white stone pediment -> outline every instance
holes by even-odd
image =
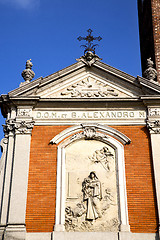
[[[9,96],[16,97],[36,96],[42,98],[50,99],[51,98],[63,99],[90,98],[127,98],[138,98],[142,95],[154,95],[160,93],[160,86],[156,82],[152,82],[144,78],[138,77],[136,78],[123,72],[97,60],[91,67],[86,67],[84,63],[78,62],[70,66],[50,75],[43,78],[42,77],[34,80],[27,84],[23,84],[18,88],[10,92],[9,91]]]
[[[44,90],[44,91],[37,93],[41,98],[73,98],[71,99],[78,98],[125,98],[134,97],[135,95],[130,91],[128,91],[123,87],[113,84],[112,84],[108,81],[102,78],[94,76],[91,74],[86,74],[83,76],[78,76],[72,79],[70,79],[66,81],[54,86]]]

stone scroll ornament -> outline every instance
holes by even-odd
[[[103,140],[107,139],[107,136],[103,134],[96,131],[96,127],[83,127],[83,132],[78,133],[73,135],[71,138],[71,140],[77,140],[83,138],[86,140]]]

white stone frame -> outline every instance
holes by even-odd
[[[67,138],[77,132],[83,131],[84,127],[96,127],[97,132],[103,133],[105,137],[101,140],[97,139],[98,141],[102,141],[107,144],[108,144],[114,148],[116,152],[117,166],[118,171],[119,195],[119,201],[120,223],[121,221],[120,227],[120,231],[130,231],[130,228],[128,218],[127,195],[126,188],[125,171],[124,152],[124,148],[123,144],[130,143],[130,139],[120,132],[110,127],[97,124],[82,124],[68,128],[57,135],[49,143],[56,144],[60,143],[57,148],[57,175],[56,198],[56,215],[55,222],[54,231],[65,231],[64,222],[65,224],[65,148],[73,142],[78,140],[77,139]]]

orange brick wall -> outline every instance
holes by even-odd
[[[125,146],[125,160],[126,174],[127,196],[129,217],[129,222],[132,232],[156,232],[158,224],[157,211],[156,205],[155,190],[151,154],[150,140],[147,128],[142,126],[118,126],[112,128],[115,128],[123,133],[131,139],[131,144]]]
[[[55,210],[56,188],[56,145],[49,145],[49,141],[57,134],[70,126],[35,126],[32,133],[31,145],[30,162],[27,203],[26,220],[26,227],[28,232],[52,232],[55,220]],[[116,126],[112,127],[120,131],[130,138],[132,142],[131,144],[125,146],[125,157],[127,190],[127,194],[129,217],[129,221],[132,232],[156,232],[157,222],[157,213],[153,177],[153,173],[151,157],[150,143],[148,133],[145,127],[141,126]]]

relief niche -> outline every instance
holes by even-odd
[[[66,178],[65,211],[65,230],[69,232],[80,231],[91,231],[95,232],[100,231],[108,231],[117,232],[119,229],[119,224],[118,190],[116,155],[115,149],[108,144],[97,140],[86,140],[82,139],[71,143],[70,145],[66,147],[65,154]]]

